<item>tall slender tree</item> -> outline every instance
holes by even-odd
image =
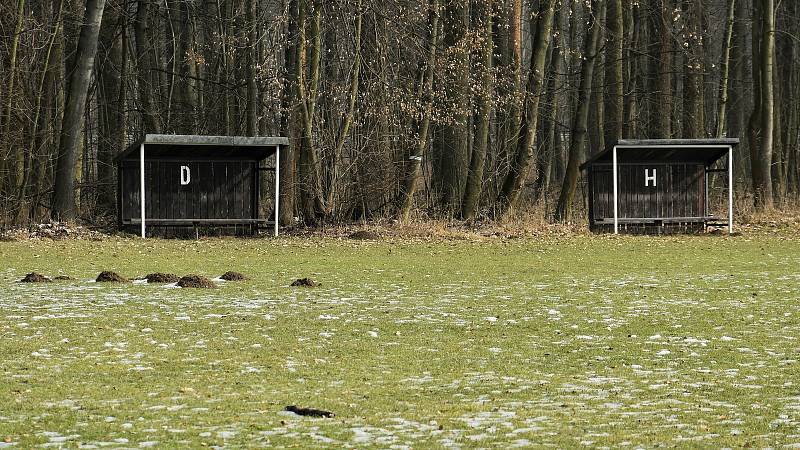
[[[774,123],[773,73],[774,55],[774,0],[755,0],[754,5],[754,16],[752,36],[753,42],[752,46],[754,66],[753,70],[754,88],[754,107],[750,118],[748,130],[752,172],[754,199],[754,205],[759,210],[770,209],[773,205],[773,193],[771,175]]]
[[[97,147],[98,161],[99,203],[106,209],[114,209],[116,185],[114,181],[114,156],[125,147],[125,123],[126,117],[125,106],[126,102],[125,81],[127,68],[125,50],[126,40],[124,39],[126,26],[122,1],[110,1],[104,10],[103,19],[99,37],[98,62],[98,88],[97,92],[98,112],[98,143]]]
[[[481,32],[479,39],[480,44],[479,59],[481,84],[477,94],[476,134],[472,148],[469,169],[466,179],[465,191],[462,203],[461,217],[465,220],[473,220],[476,216],[484,177],[484,165],[488,149],[494,92],[492,67],[493,63],[493,44],[492,35],[493,25],[492,14],[492,0],[483,0],[476,9],[477,27]]]
[[[716,137],[720,138],[725,135],[725,130],[727,117],[728,95],[731,50],[733,43],[733,36],[736,4],[736,0],[729,0],[727,7],[725,40],[723,42],[723,47],[722,60],[720,65],[721,69],[717,118]]]
[[[624,63],[623,56],[624,31],[623,27],[625,11],[622,5],[622,0],[607,0],[606,10],[607,35],[608,39],[606,57],[606,66],[607,70],[606,79],[609,88],[608,97],[608,105],[605,109],[606,119],[604,147],[609,148],[623,137],[624,125],[624,100],[623,67]]]
[[[669,138],[673,136],[672,112],[673,108],[673,70],[674,40],[672,32],[674,0],[655,0],[657,11],[656,20],[658,36],[658,63],[656,90],[657,106],[654,110],[656,127],[652,136],[658,138]]]
[[[468,43],[470,28],[470,0],[445,0],[442,20],[443,36],[442,43],[449,70],[442,74],[440,81],[449,110],[448,119],[438,129],[436,141],[440,162],[437,173],[441,181],[442,193],[442,207],[448,215],[460,214],[465,183],[469,167],[470,153],[470,133],[471,105],[469,92],[470,82],[470,47]]]
[[[556,0],[543,0],[536,16],[536,31],[532,36],[532,48],[529,75],[526,88],[522,122],[518,133],[516,153],[513,158],[509,172],[506,176],[500,193],[497,200],[497,211],[500,217],[506,214],[517,204],[524,183],[528,177],[531,166],[535,163],[536,157],[535,140],[537,131],[539,115],[539,105],[543,91],[545,64],[549,46],[552,39],[552,27]]]
[[[686,17],[684,45],[686,49],[686,67],[683,84],[684,88],[683,111],[683,136],[689,138],[701,138],[706,137],[705,127],[704,98],[705,93],[703,88],[705,64],[705,38],[702,26],[702,16],[704,12],[702,1],[684,1],[683,11]]]
[[[0,153],[0,198],[8,189],[21,183],[21,174],[18,168],[22,160],[21,147],[12,151],[11,126],[12,128],[14,99],[16,94],[15,89],[19,43],[21,38],[25,13],[25,0],[17,0],[16,23],[12,39],[8,67],[9,74],[6,91],[6,103],[2,119],[3,143]],[[8,170],[7,161],[12,161],[12,169]],[[13,171],[11,176],[6,173]]]
[[[153,62],[155,59],[153,46],[151,42],[151,33],[154,27],[151,26],[150,12],[151,0],[138,0],[134,26],[135,48],[137,75],[137,83],[139,95],[139,110],[142,117],[144,133],[162,133],[162,121],[160,116],[156,111],[157,107],[155,89],[152,81],[158,77],[154,72]]]
[[[434,75],[436,67],[439,30],[439,19],[440,5],[439,0],[430,0],[428,26],[427,46],[425,56],[425,61],[422,67],[421,82],[418,95],[422,101],[422,109],[417,127],[417,141],[408,158],[404,163],[405,171],[398,201],[398,213],[400,220],[404,223],[408,223],[412,209],[414,197],[419,185],[420,174],[424,156],[429,145],[428,138],[432,112]]]
[[[63,119],[59,147],[59,153],[55,175],[54,192],[51,215],[54,219],[63,220],[71,220],[75,218],[75,175],[82,121],[86,105],[87,94],[95,57],[105,0],[86,0],[86,5],[84,19],[79,38],[75,60],[75,67],[70,78],[69,88],[66,99],[66,108]]]
[[[577,184],[579,166],[582,162],[583,148],[586,143],[589,101],[592,91],[592,83],[595,64],[597,58],[601,23],[597,19],[603,5],[602,0],[592,0],[589,12],[589,26],[584,41],[583,52],[584,58],[581,69],[578,104],[576,113],[573,117],[572,135],[570,143],[569,155],[566,173],[556,209],[555,216],[556,221],[566,222],[571,219],[573,201]]]

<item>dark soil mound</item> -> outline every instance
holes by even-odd
[[[303,416],[316,417],[325,418],[330,418],[334,417],[334,413],[327,411],[318,409],[310,408],[306,408],[298,407],[294,405],[292,405],[285,407],[284,411],[288,411]]]
[[[53,281],[45,276],[35,272],[33,272],[26,275],[20,282],[33,283],[44,283]]]
[[[125,283],[130,281],[128,279],[114,272],[110,271],[102,271],[96,279],[96,282],[118,282]]]
[[[68,281],[75,280],[71,277],[63,275],[59,275],[59,276],[54,277],[54,280],[59,281]]]
[[[309,278],[301,278],[303,279],[298,279],[291,283],[292,288],[293,287],[315,287],[320,285],[320,283],[316,282],[313,280]]]
[[[350,239],[359,240],[379,240],[380,236],[376,233],[371,231],[361,230],[363,231],[358,231],[351,234],[349,236]]]
[[[148,283],[174,283],[179,281],[180,277],[174,274],[166,273],[160,273],[152,273],[144,276]]]
[[[229,271],[225,273],[224,273],[220,278],[227,281],[243,281],[248,279],[246,276],[241,273],[233,271]]]
[[[178,286],[185,288],[216,288],[216,285],[212,281],[207,278],[197,275],[186,275],[178,280]]]

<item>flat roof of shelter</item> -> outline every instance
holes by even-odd
[[[685,162],[701,162],[708,165],[726,155],[729,146],[736,146],[740,142],[738,138],[713,138],[709,139],[620,139],[616,145],[618,150],[618,157],[624,158],[625,162],[648,161]],[[581,166],[582,169],[594,163],[611,163],[613,158],[613,147],[606,149],[592,157]]]
[[[161,156],[190,157],[250,157],[258,159],[262,159],[273,154],[275,146],[288,146],[289,140],[285,137],[261,137],[227,136],[187,135],[147,134],[142,138],[136,141],[118,156],[118,160],[133,157],[138,158],[139,149],[143,143],[146,147],[146,157]]]

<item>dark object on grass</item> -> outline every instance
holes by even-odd
[[[69,281],[74,280],[72,277],[64,275],[61,275],[54,277],[54,280],[59,281]]]
[[[96,279],[96,282],[117,282],[126,283],[130,281],[128,279],[112,271],[102,271]]]
[[[303,279],[298,279],[291,283],[292,288],[293,287],[315,287],[320,285],[320,283],[316,282],[313,280],[309,278],[301,278]]]
[[[243,281],[248,279],[246,276],[241,273],[232,271],[227,271],[229,272],[224,273],[220,278],[226,281]]]
[[[27,274],[20,282],[32,283],[44,283],[53,281],[45,276],[35,272]]]
[[[289,411],[301,416],[315,417],[326,418],[330,418],[334,417],[334,413],[327,411],[318,409],[308,408],[304,408],[298,407],[294,405],[292,405],[285,407],[284,411]]]
[[[174,274],[168,273],[161,273],[155,272],[157,273],[152,273],[144,276],[148,283],[174,283],[179,281],[180,277]]]
[[[351,234],[349,236],[350,239],[359,240],[379,240],[380,236],[376,233],[371,231],[361,230],[363,231],[358,231]]]
[[[178,286],[184,288],[216,288],[216,285],[212,281],[205,277],[197,275],[186,275],[178,280]]]

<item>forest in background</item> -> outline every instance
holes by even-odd
[[[146,133],[269,136],[289,136],[292,150],[281,154],[281,220],[285,226],[297,218],[307,224],[379,218],[440,218],[469,221],[503,217],[511,211],[537,211],[553,221],[569,221],[583,209],[579,164],[621,138],[667,138],[740,137],[734,160],[737,196],[760,210],[796,206],[800,185],[800,102],[794,100],[800,88],[800,6],[795,1],[747,0],[11,0],[0,6],[0,227],[54,220],[113,218],[116,205],[115,156]]]

